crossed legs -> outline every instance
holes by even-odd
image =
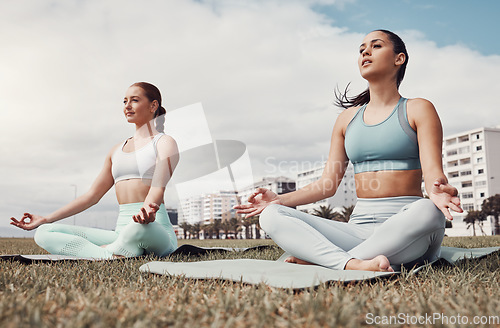
[[[443,215],[429,199],[419,199],[399,208],[394,212],[394,206],[390,207],[392,212],[387,219],[387,211],[381,211],[383,219],[377,218],[377,213],[370,213],[364,221],[354,220],[348,223],[326,220],[293,209],[278,205],[270,205],[261,213],[260,220],[261,227],[265,230],[278,245],[298,259],[337,270],[350,269],[378,270],[390,271],[388,265],[398,265],[415,261],[431,261],[437,258],[444,233],[445,220]],[[376,207],[381,208],[384,200],[390,202],[392,198],[388,198],[381,201]],[[390,263],[384,263],[383,258],[387,259]],[[367,260],[372,262],[361,262]]]

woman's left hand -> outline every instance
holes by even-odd
[[[140,213],[137,215],[135,215],[131,218],[136,222],[142,224],[147,224],[155,221],[156,213],[159,209],[160,207],[155,203],[151,203],[147,206],[142,207]]]
[[[458,190],[454,187],[447,183],[442,179],[437,179],[434,183],[431,190],[429,197],[433,202],[444,214],[447,219],[454,220],[449,210],[450,209],[456,212],[460,213],[464,212],[460,206],[460,200],[458,196]]]

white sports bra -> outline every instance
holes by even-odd
[[[149,143],[133,152],[124,152],[123,148],[129,139],[124,142],[122,146],[117,149],[112,156],[112,174],[115,184],[120,181],[130,179],[147,179],[152,180],[156,164],[157,150],[156,146],[159,139],[165,134],[159,132]]]

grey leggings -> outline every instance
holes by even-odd
[[[336,270],[343,270],[347,262],[353,258],[366,260],[371,259],[379,255],[385,255],[394,268],[404,264],[436,260],[440,253],[440,246],[444,235],[445,225],[445,218],[442,212],[435,206],[431,200],[412,196],[368,199],[359,199],[348,223],[324,219],[281,205],[270,205],[260,214],[260,224],[262,228],[279,246],[292,255],[303,260]]]

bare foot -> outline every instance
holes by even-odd
[[[345,266],[345,270],[360,270],[368,271],[391,272],[395,272],[390,265],[389,261],[384,255],[380,255],[370,260],[350,259]]]
[[[300,259],[293,256],[291,256],[285,259],[286,264],[287,263],[291,263],[305,265],[316,265],[313,263],[311,263]]]

